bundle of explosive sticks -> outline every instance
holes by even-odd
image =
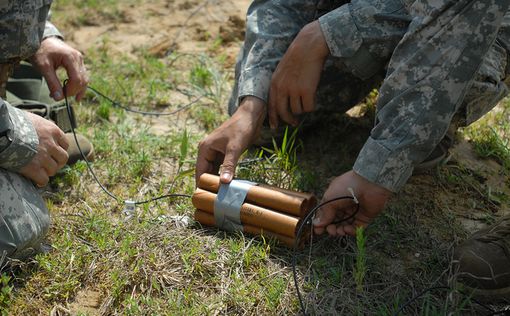
[[[242,226],[241,230],[245,233],[253,235],[261,235],[267,238],[274,238],[286,245],[290,247],[294,246],[298,224],[315,205],[317,201],[314,195],[258,184],[250,187],[242,204],[239,211],[240,219]],[[215,203],[220,186],[220,181],[218,176],[207,174],[203,174],[200,178],[195,192],[192,198],[192,203],[197,209],[195,213],[195,220],[206,226],[218,226],[215,217]],[[302,245],[305,239],[303,237],[308,235],[306,232],[299,241],[299,245]]]

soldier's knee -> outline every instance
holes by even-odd
[[[49,213],[43,200],[37,190],[31,182],[25,178],[17,174],[0,169],[0,255],[4,253],[11,257],[18,258],[23,257],[26,252],[34,248],[38,248],[41,242],[48,230],[50,223]]]

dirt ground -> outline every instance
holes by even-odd
[[[246,11],[251,1],[247,0],[226,1],[220,0],[199,1],[195,0],[154,0],[122,8],[120,13],[121,19],[114,21],[97,16],[90,17],[81,25],[70,25],[63,30],[68,42],[84,52],[106,45],[110,51],[116,51],[129,54],[143,49],[155,56],[163,57],[174,51],[185,53],[199,53],[208,50],[216,37],[221,36],[223,42],[218,49],[220,54],[226,55],[226,64],[233,72],[236,56],[244,35],[244,22]],[[490,190],[510,196],[510,190],[508,180],[502,171],[502,166],[491,160],[479,160],[468,140],[461,137],[453,151],[449,161],[439,170],[455,178],[457,182],[446,181],[436,174],[427,174],[414,177],[401,193],[392,202],[394,208],[413,210],[420,214],[426,213],[430,204],[451,212],[467,231],[472,231],[486,224],[487,215],[501,215],[510,213],[510,206],[504,203],[499,203],[491,197]],[[301,158],[302,167],[321,176],[321,187],[313,189],[319,194],[324,190],[329,179],[345,169],[345,165],[339,165],[332,161],[326,161],[324,157],[333,157],[343,155],[343,160],[353,162],[369,131],[371,121],[354,119],[346,125],[350,127],[331,131],[318,128],[303,138],[308,150]],[[96,291],[88,290],[77,294],[75,303],[70,304],[71,312],[82,311],[91,315],[98,314],[101,298]],[[340,151],[335,145],[339,137],[353,143],[349,152]],[[434,218],[427,215],[418,222],[433,225]],[[316,150],[317,138],[328,144]],[[465,180],[458,170],[475,175]],[[413,263],[414,257],[404,261],[404,265]],[[165,126],[164,122],[159,122],[161,129],[163,134]],[[395,267],[403,264],[395,261]]]
[[[138,5],[132,5],[121,10],[122,20],[114,22],[102,19],[92,21],[88,25],[72,28],[66,31],[67,40],[78,48],[85,52],[90,49],[102,45],[103,38],[108,38],[110,50],[128,53],[141,48],[148,49],[150,53],[156,56],[164,56],[175,50],[184,53],[199,53],[207,49],[206,42],[220,35],[223,41],[221,49],[230,59],[233,64],[239,47],[239,42],[244,36],[244,22],[247,9],[251,1],[245,0],[227,1],[211,0],[205,1],[168,0],[164,1],[145,1]]]

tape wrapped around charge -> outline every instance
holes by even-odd
[[[242,180],[232,180],[230,184],[221,184],[214,204],[214,215],[217,227],[229,231],[243,231],[243,225],[240,218],[241,208],[246,198],[248,192],[251,187],[258,184],[253,182]]]

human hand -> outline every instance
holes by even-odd
[[[330,184],[322,199],[322,202],[342,196],[350,196],[351,194],[347,188],[352,188],[359,203],[359,210],[352,219],[344,222],[334,223],[353,215],[357,208],[357,206],[353,200],[341,200],[329,203],[325,205],[318,211],[314,220],[314,232],[319,235],[326,232],[331,236],[341,236],[350,235],[355,236],[357,227],[366,227],[383,209],[386,203],[390,198],[392,194],[389,190],[370,182],[353,171],[349,171],[333,180]]]
[[[71,96],[75,95],[78,102],[85,94],[88,81],[88,75],[84,63],[82,54],[77,50],[73,48],[60,39],[55,37],[50,37],[43,40],[40,47],[31,59],[32,64],[39,70],[46,80],[50,91],[50,96],[57,101],[62,100],[64,96],[62,86],[57,76],[56,71],[59,67],[64,67],[67,73],[69,80],[66,88],[67,95]]]
[[[325,60],[329,53],[326,41],[317,20],[305,26],[298,34],[289,47],[277,67],[272,77],[270,89],[268,109],[269,118],[269,122],[272,129],[278,128],[279,118],[291,125],[296,126],[298,123],[297,115],[308,112],[313,112],[315,107],[315,96],[318,85]]]
[[[196,184],[203,173],[216,173],[220,164],[222,165],[220,179],[221,183],[230,183],[233,178],[236,166],[240,156],[256,138],[259,133],[266,115],[266,109],[265,102],[258,98],[249,96],[244,98],[241,104],[235,113],[226,121],[203,140],[200,142],[199,146],[195,177],[196,177]]]
[[[57,171],[64,166],[68,159],[68,155],[66,151],[69,145],[63,131],[58,128],[54,123],[37,115],[27,112],[27,114],[31,120],[39,138],[39,144],[37,149],[37,153],[31,161],[20,170],[20,173],[27,178],[31,180],[38,186],[43,187],[48,183],[49,177],[55,175]]]

